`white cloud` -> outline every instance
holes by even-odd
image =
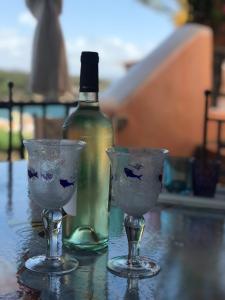
[[[15,29],[10,29],[0,29],[0,68],[2,69],[13,70],[17,69],[18,70],[28,71],[30,68],[31,51],[32,45],[32,40],[28,37],[22,35]]]
[[[24,11],[26,12],[22,12],[18,17],[18,20],[20,24],[26,25],[32,28],[34,28],[35,24],[36,24],[36,20],[29,11]]]
[[[137,60],[141,58],[151,50],[152,46],[139,47],[133,43],[121,39],[117,37],[94,38],[79,37],[75,39],[66,40],[66,48],[67,52],[69,69],[71,74],[79,75],[80,69],[80,56],[81,52],[86,50],[99,52],[100,58],[100,65],[99,70],[101,78],[107,78],[116,79],[125,73],[124,63],[128,61]],[[0,69],[15,70],[30,71],[32,51],[32,44],[33,36],[24,34],[17,29],[8,29],[0,29]]]
[[[91,51],[95,51],[99,52],[100,58],[100,76],[108,78],[116,78],[124,74],[125,70],[123,64],[128,61],[137,60],[142,58],[147,53],[152,50],[152,46],[139,47],[133,43],[125,41],[117,37],[103,38],[96,38],[88,39],[84,37],[79,37],[76,39],[67,41],[66,45],[68,56],[68,62],[71,73],[75,74],[79,74],[80,64],[80,56],[81,52],[86,50]]]

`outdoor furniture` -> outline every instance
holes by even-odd
[[[209,144],[209,122],[212,122],[216,124],[216,133],[214,130],[214,135],[215,133],[214,139],[216,143],[216,154],[219,159],[221,157],[220,156],[222,148],[225,148],[225,142],[223,141],[222,130],[223,125],[225,121],[225,107],[220,107],[216,101],[219,98],[225,98],[225,94],[219,94],[215,95],[212,91],[206,90],[205,93],[205,110],[204,117],[203,138],[203,149],[206,149]]]
[[[225,299],[224,279],[225,273],[224,263],[225,247],[223,240],[225,232],[224,221],[225,211],[199,208],[186,208],[164,205],[145,215],[146,226],[142,241],[141,253],[160,263],[161,271],[157,276],[143,280],[129,280],[112,275],[106,268],[108,258],[127,253],[127,246],[126,237],[123,227],[123,213],[117,208],[112,206],[110,210],[110,232],[109,247],[102,253],[95,254],[77,252],[67,249],[65,254],[75,256],[80,262],[80,266],[74,273],[60,277],[38,275],[24,270],[24,262],[28,257],[45,252],[45,240],[43,236],[43,230],[40,224],[40,208],[29,200],[27,196],[26,161],[0,163],[0,170],[1,178],[0,183],[1,195],[0,218],[1,225],[0,230],[1,241],[0,254],[0,299],[7,299],[58,299],[139,299],[185,299],[215,299],[219,300]],[[28,282],[33,288],[27,287]]]

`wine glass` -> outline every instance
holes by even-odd
[[[61,209],[70,199],[76,191],[77,185],[78,164],[81,151],[86,143],[82,141],[37,139],[24,140],[24,144],[28,152],[29,157],[28,162],[28,192],[30,199],[36,202],[39,206],[43,207],[42,218],[47,240],[47,254],[29,258],[25,263],[26,268],[36,272],[54,274],[64,274],[72,271],[78,267],[78,260],[66,260],[62,255],[62,214]]]
[[[128,240],[128,256],[115,257],[108,261],[108,269],[118,276],[142,278],[154,276],[160,271],[160,267],[153,261],[146,257],[139,256],[139,245],[144,229],[144,221],[143,214],[146,213],[156,205],[158,196],[161,190],[162,185],[163,163],[168,151],[165,149],[148,149],[146,148],[140,149],[120,147],[112,147],[106,151],[111,161],[112,177],[112,196],[115,202],[127,215],[125,218],[124,223]]]

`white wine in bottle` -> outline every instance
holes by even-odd
[[[110,177],[110,165],[105,150],[112,145],[113,136],[112,125],[109,119],[104,116],[99,109],[98,96],[98,67],[99,57],[97,52],[82,52],[81,59],[80,86],[79,98],[73,111],[65,121],[63,127],[63,138],[84,140],[87,144],[82,154],[78,182],[78,187],[76,199],[74,199],[76,210],[75,216],[67,215],[64,222],[64,242],[67,246],[81,249],[92,250],[98,250],[107,246],[108,238],[109,183]]]

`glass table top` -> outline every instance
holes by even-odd
[[[34,255],[45,253],[45,240],[43,236],[43,230],[40,224],[40,213],[41,209],[28,199],[26,181],[26,160],[12,163],[0,163],[0,235],[1,239],[0,256],[0,299],[128,299],[183,299],[225,299],[225,234],[224,221],[225,211],[200,208],[191,208],[166,205],[160,205],[153,211],[145,215],[146,224],[141,247],[141,254],[149,256],[160,264],[162,270],[156,277],[140,280],[120,278],[110,273],[106,268],[108,258],[127,253],[127,242],[123,224],[124,215],[119,208],[112,206],[110,210],[110,216],[109,247],[103,252],[94,254],[65,249],[65,254],[77,258],[80,263],[79,268],[71,274],[63,276],[48,276],[34,274],[24,269],[24,260]]]

